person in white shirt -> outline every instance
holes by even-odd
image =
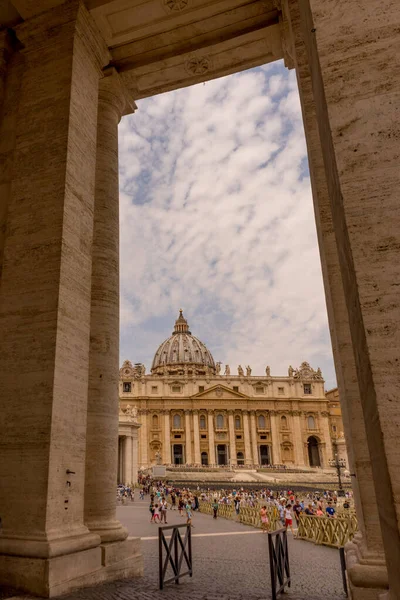
[[[289,526],[293,535],[294,535],[293,526],[293,522],[291,508],[291,504],[286,505],[284,510],[285,522],[285,526],[287,530]]]

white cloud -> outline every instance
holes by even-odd
[[[236,367],[239,363],[252,365],[254,374],[264,373],[266,363],[271,365],[273,374],[285,374],[289,364],[298,365],[305,359],[322,368],[329,386],[335,384],[308,173],[305,169],[306,149],[295,76],[278,65],[268,68],[257,69],[138,102],[137,114],[122,119],[120,128],[121,233],[121,293],[122,357],[149,363],[158,345],[170,332],[178,310],[182,305],[194,333],[208,344],[215,358]]]

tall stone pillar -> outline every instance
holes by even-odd
[[[329,462],[333,457],[332,443],[330,431],[329,420],[329,412],[322,410],[320,419],[322,435],[323,435],[323,440],[325,444],[324,449],[325,447],[325,459],[324,466],[325,468],[329,466]]]
[[[192,464],[193,461],[192,456],[191,432],[191,427],[190,412],[189,410],[185,410],[185,429],[186,451],[186,456],[185,456],[187,465],[188,464]]]
[[[137,483],[138,479],[139,464],[138,461],[138,430],[140,426],[137,422],[133,428],[132,426],[132,473],[131,480],[133,484]]]
[[[281,457],[279,432],[278,417],[275,411],[270,411],[271,438],[272,446],[272,463],[275,465],[281,464],[282,460]]]
[[[356,475],[352,480],[359,530],[352,542],[346,545],[346,557],[349,585],[353,600],[376,600],[388,587],[388,580],[374,481],[363,411],[362,392],[356,365],[350,322],[354,317],[349,315],[346,302],[349,296],[340,261],[343,245],[335,218],[336,202],[328,190],[328,179],[335,179],[334,162],[325,170],[323,159],[324,152],[321,137],[329,139],[328,128],[324,127],[319,131],[320,118],[317,119],[317,106],[326,107],[325,101],[315,87],[309,64],[319,68],[320,62],[311,57],[312,53],[306,51],[305,39],[309,47],[310,37],[315,37],[316,27],[311,25],[308,19],[300,18],[301,3],[296,0],[289,0],[285,5],[290,27],[305,129],[318,236],[328,313],[349,461],[349,470]],[[349,141],[352,127],[358,127],[359,119],[354,119],[350,128],[345,128],[338,136]],[[347,30],[349,42],[356,29],[352,27],[335,31],[337,41]],[[351,112],[341,106],[343,99],[341,95],[336,107],[342,114],[342,118],[351,118]],[[357,25],[363,27],[372,21],[357,13]],[[392,497],[390,493],[382,501],[381,511],[386,509]],[[336,50],[347,48],[341,41],[330,47]],[[345,16],[355,17],[347,3]],[[371,136],[365,147],[370,149],[370,144],[375,143],[375,138]],[[343,82],[343,71],[340,67],[336,72]],[[339,22],[330,15],[331,26]],[[362,34],[358,39],[366,41],[370,39]],[[346,89],[353,93],[356,88],[352,85]],[[399,563],[393,554],[388,560]],[[359,182],[360,178],[353,174],[353,182]],[[369,198],[379,198],[379,194],[372,193]],[[318,37],[324,35],[322,27],[318,32]],[[372,212],[365,207],[364,216]],[[352,102],[352,111],[359,104]],[[385,35],[385,42],[391,38]],[[351,59],[345,68],[352,64]],[[357,285],[356,278],[352,282]],[[371,59],[365,55],[365,60]]]
[[[125,460],[124,459],[125,467],[125,479],[124,484],[130,484],[132,483],[131,479],[132,473],[132,437],[128,434],[125,439],[125,446],[124,450]]]
[[[193,414],[193,424],[194,446],[194,460],[195,464],[201,464],[200,440],[199,423],[199,418],[198,411],[194,409]]]
[[[249,421],[248,411],[243,409],[242,413],[243,417],[244,442],[245,450],[245,465],[251,465],[253,461],[251,450],[250,438]]]
[[[0,330],[1,414],[7,424],[0,441],[0,496],[2,527],[0,538],[0,585],[17,585],[30,593],[47,596],[68,592],[71,588],[107,579],[109,572],[103,560],[100,535],[89,531],[84,521],[85,469],[91,294],[92,248],[96,154],[98,91],[102,69],[110,58],[107,49],[83,3],[71,1],[49,12],[27,20],[14,30],[22,48],[23,60],[15,128],[14,173],[8,205],[0,300]],[[23,488],[31,490],[30,507],[27,511],[21,492]],[[100,498],[104,489],[96,489]]]
[[[103,542],[122,540],[128,536],[127,531],[116,519],[115,491],[118,455],[118,417],[119,405],[118,392],[119,370],[119,195],[118,172],[118,124],[122,114],[132,111],[133,106],[115,70],[111,68],[100,82],[97,124],[97,146],[94,215],[90,334],[89,379],[86,445],[85,512],[85,521],[90,530],[100,535]],[[131,475],[132,441],[128,436],[125,442],[125,478]]]
[[[215,447],[214,424],[214,411],[209,409],[208,414],[208,427],[209,449],[209,464],[216,464],[216,451]]]
[[[302,430],[301,425],[301,411],[293,411],[293,428],[294,444],[295,460],[295,464],[299,466],[305,466],[304,453],[304,447]]]
[[[148,451],[148,437],[147,414],[147,409],[143,409],[139,412],[141,412],[141,418],[140,441],[140,461],[142,466],[146,468],[149,466]]]
[[[250,411],[250,422],[251,438],[252,452],[253,464],[255,465],[259,464],[258,447],[257,440],[256,417],[255,411]]]
[[[235,435],[234,418],[234,411],[228,411],[229,436],[230,450],[230,465],[237,465],[236,439]]]
[[[170,425],[170,413],[168,408],[164,414],[164,437],[163,458],[163,462],[167,465],[171,464],[171,448]]]

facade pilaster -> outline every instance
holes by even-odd
[[[171,446],[170,423],[170,411],[166,408],[164,415],[164,435],[163,456],[163,460],[164,464],[168,465],[172,463],[171,456]]]
[[[102,68],[109,60],[108,51],[83,4],[69,3],[15,27],[16,35],[23,46],[23,61],[16,118],[14,158],[18,165],[14,172],[7,210],[7,230],[4,242],[0,307],[0,329],[1,413],[8,425],[2,433],[1,445],[7,458],[0,462],[0,503],[2,507],[2,534],[0,538],[0,585],[14,583],[29,557],[31,572],[24,575],[24,587],[28,593],[53,595],[54,588],[67,590],[87,574],[80,558],[80,551],[87,551],[87,564],[100,558],[100,536],[89,531],[84,522],[84,498],[91,277],[98,86]],[[30,511],[19,500],[21,487],[29,487],[31,496]],[[29,419],[21,420],[28,391],[29,395]],[[56,576],[52,570],[55,557],[59,565]],[[68,561],[68,582],[62,565]]]
[[[209,449],[209,464],[212,465],[216,464],[216,453],[215,446],[214,423],[214,411],[209,409],[207,413],[208,415],[208,427]]]
[[[249,416],[247,410],[242,410],[243,420],[244,441],[245,451],[245,464],[248,465],[252,464],[253,461],[251,451],[250,435],[249,422]]]
[[[296,411],[296,409],[293,413],[293,431],[295,459],[295,464],[301,466],[305,466],[304,453],[304,447],[302,430],[301,423],[301,411]]]
[[[234,418],[234,411],[228,411],[229,436],[230,450],[230,465],[237,465],[236,439],[235,435]]]
[[[110,69],[102,79],[99,86],[97,125],[97,142],[93,241],[92,255],[89,378],[86,448],[85,509],[85,520],[90,530],[99,534],[103,542],[122,540],[127,537],[127,530],[116,520],[115,490],[117,465],[118,405],[119,357],[119,195],[118,172],[118,124],[122,114],[133,110],[133,104],[114,69]],[[132,439],[128,437],[125,443],[126,478],[132,475]],[[99,486],[103,493],[98,493]]]
[[[147,409],[142,409],[141,414],[140,445],[140,466],[146,467],[150,466],[149,464],[148,451],[148,430],[147,413]]]
[[[250,411],[250,422],[251,438],[252,452],[253,464],[255,465],[259,464],[258,448],[257,439],[256,419],[256,415],[255,411]]]
[[[376,386],[362,373],[363,363],[368,371],[369,360],[364,361],[365,354],[353,345],[354,327],[365,321],[348,310],[348,301],[355,309],[360,307],[359,299],[354,298],[353,292],[363,286],[352,272],[354,266],[344,250],[350,247],[349,242],[340,238],[348,235],[348,226],[338,222],[338,218],[349,198],[333,193],[332,184],[338,182],[335,159],[338,147],[333,151],[327,151],[326,144],[331,139],[331,131],[345,143],[352,139],[352,130],[345,124],[337,128],[338,120],[344,119],[357,124],[357,131],[361,131],[360,124],[361,112],[355,118],[351,113],[359,107],[365,110],[365,115],[376,131],[380,128],[383,138],[385,130],[368,109],[367,102],[375,102],[376,109],[381,106],[369,89],[365,104],[357,102],[358,82],[347,88],[346,95],[340,94],[340,101],[332,103],[331,88],[326,105],[324,85],[318,72],[321,66],[320,57],[315,58],[316,38],[322,51],[325,73],[331,72],[326,60],[337,60],[336,54],[339,48],[344,52],[346,47],[339,38],[345,30],[331,27],[329,34],[326,30],[327,22],[312,23],[312,14],[301,14],[302,9],[309,9],[309,4],[290,0],[285,3],[290,25],[307,145],[317,229],[329,322],[347,446],[354,498],[359,530],[352,542],[345,546],[348,580],[353,600],[377,600],[388,587],[388,577],[379,514],[396,538],[396,527],[391,527],[392,517],[383,514],[386,510],[393,511],[392,492],[386,488],[390,477],[381,486],[380,460],[382,445],[379,453],[374,455],[375,473],[371,462],[369,444],[375,437],[380,444],[384,438],[383,430],[375,431],[380,418],[367,399]],[[354,160],[350,163],[359,167],[364,163],[368,171],[367,178],[353,171],[349,180],[357,187],[363,182],[374,180],[374,185],[369,190],[368,197],[380,202],[383,212],[379,211],[381,228],[386,221],[384,213],[388,205],[379,190],[388,190],[387,186],[366,161]],[[387,541],[387,563],[392,569],[394,597],[400,596],[395,564],[399,564],[399,543]],[[375,52],[369,36],[355,30],[360,27],[367,27],[374,21],[373,17],[359,14],[346,43],[353,40],[355,34]],[[330,102],[335,107],[336,121],[323,125],[324,115],[318,114],[317,106],[324,107],[325,115]],[[363,258],[373,266],[373,276],[377,262],[369,255],[380,247],[377,242],[369,247]],[[358,141],[365,148],[369,149],[381,139],[369,135],[368,126],[363,129],[370,140]],[[352,231],[363,234],[367,221],[360,222],[360,211],[354,211],[353,215],[358,221]],[[378,323],[387,314],[379,302],[371,302],[370,307],[379,309]],[[362,214],[368,218],[377,213],[364,204]],[[343,82],[348,76],[340,67],[335,73]],[[339,150],[340,160],[347,163],[349,156],[346,151]],[[374,223],[370,228],[377,241],[380,236]],[[364,419],[363,402],[369,405],[369,416]],[[359,194],[354,189],[351,194],[353,201],[359,201]],[[350,156],[355,159],[359,146],[353,146]],[[386,424],[395,423],[397,419],[387,415]],[[381,153],[378,149],[369,156],[375,156],[378,163]],[[383,69],[379,69],[379,77],[389,77]],[[380,358],[390,364],[385,350]],[[354,57],[346,64],[345,69],[354,65]],[[368,273],[369,268],[359,268],[359,274]],[[329,19],[331,24],[337,21],[331,13]],[[363,54],[363,62],[374,58]],[[374,287],[382,292],[383,288],[375,282]],[[366,420],[373,429],[367,433]],[[362,357],[362,361],[357,364],[354,356]],[[356,94],[349,103],[348,93]],[[386,110],[382,109],[381,118],[386,118]],[[326,51],[328,43],[335,52]],[[326,14],[325,8],[321,6],[321,16]],[[336,38],[335,43],[330,42],[332,33]],[[362,45],[356,44],[360,52],[364,52]],[[393,254],[385,252],[381,260]],[[341,173],[349,172],[343,164]],[[386,270],[380,266],[379,270],[383,276]],[[359,340],[366,339],[365,334],[360,334]],[[372,190],[375,186],[379,187],[377,193]],[[391,38],[385,35],[385,44]],[[370,389],[366,395],[364,386]],[[372,272],[368,277],[372,282]],[[382,89],[389,90],[384,84]]]
[[[272,446],[272,462],[274,465],[278,465],[282,463],[281,455],[280,440],[279,432],[278,417],[275,411],[270,411],[271,436]]]
[[[194,445],[194,463],[200,465],[201,463],[200,440],[199,422],[199,418],[198,411],[194,409],[193,414],[193,423]]]
[[[127,435],[125,439],[125,443],[124,454],[125,454],[124,461],[125,467],[124,471],[125,479],[124,483],[128,485],[132,483],[131,479],[132,475],[132,454],[133,450],[132,448],[133,444],[132,443],[132,439],[131,435]]]
[[[191,432],[191,425],[190,412],[189,410],[185,410],[185,429],[186,451],[186,463],[188,464],[192,464],[193,460],[192,459],[192,455]]]
[[[320,420],[321,418],[321,428],[323,440],[325,444],[325,452],[326,456],[324,466],[325,468],[329,466],[329,462],[333,457],[332,443],[330,430],[329,419],[329,412],[322,410]]]

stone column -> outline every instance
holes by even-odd
[[[247,409],[242,411],[243,419],[244,440],[245,452],[245,464],[248,465],[252,464],[253,461],[251,453],[250,435],[249,426],[249,418]]]
[[[322,411],[320,416],[321,430],[323,438],[323,442],[325,443],[325,453],[326,455],[324,467],[329,467],[329,460],[333,458],[332,442],[330,433],[329,418],[329,412],[325,411]]]
[[[216,464],[216,452],[215,448],[214,425],[214,410],[208,410],[208,427],[209,449],[209,464]]]
[[[125,479],[124,484],[131,484],[132,468],[132,437],[128,434],[125,439],[125,446],[124,450],[125,460]]]
[[[0,297],[0,361],[1,383],[0,412],[5,424],[1,435],[0,490],[2,529],[0,540],[0,586],[18,583],[25,591],[39,595],[54,595],[56,590],[66,592],[83,581],[88,573],[101,568],[100,536],[89,531],[84,523],[84,497],[92,247],[98,86],[102,67],[110,60],[107,50],[83,4],[70,2],[15,27],[16,35],[23,45],[24,67],[21,77],[16,129],[14,174],[8,206]],[[21,489],[29,489],[29,511],[26,505]]]
[[[171,464],[171,448],[170,425],[170,413],[167,408],[164,414],[164,439],[163,458],[163,462],[168,465]]]
[[[144,466],[145,468],[149,466],[148,451],[148,438],[147,415],[147,409],[142,409],[141,414],[140,444],[141,456],[141,465],[139,466]]]
[[[255,411],[250,411],[250,422],[251,438],[252,450],[253,464],[255,465],[259,464],[258,447],[257,440],[256,417]]]
[[[272,450],[272,463],[276,465],[281,464],[282,460],[281,461],[280,441],[279,430],[278,417],[275,411],[270,411],[271,434]]]
[[[135,422],[135,426],[132,429],[132,475],[131,479],[133,484],[137,483],[138,479],[139,464],[138,463],[138,434],[139,424]]]
[[[329,198],[327,178],[332,176],[332,168],[325,171],[316,110],[317,103],[325,106],[318,95],[315,101],[308,56],[304,40],[315,33],[315,26],[306,25],[300,20],[299,0],[290,0],[285,5],[289,17],[305,130],[319,244],[330,328],[349,460],[349,470],[356,475],[352,480],[359,530],[352,542],[346,545],[346,557],[350,589],[354,600],[377,599],[388,586],[388,580],[371,463],[363,414],[362,405],[346,301],[347,292],[345,288],[340,267],[339,253],[342,243],[337,237],[334,222],[334,207]],[[380,503],[385,507],[391,494]],[[359,26],[368,21],[359,17]],[[348,138],[349,130],[345,129],[344,138]],[[343,116],[349,116],[348,110],[343,110]],[[337,74],[341,76],[342,70],[338,69]],[[334,48],[343,48],[341,43]],[[331,18],[331,24],[338,22]],[[361,35],[360,40],[368,39]]]
[[[230,465],[237,465],[236,439],[236,436],[234,424],[234,411],[228,411],[229,434],[230,450]]]
[[[191,436],[191,431],[190,412],[189,410],[185,410],[185,429],[186,451],[186,463],[191,465],[193,461],[192,457]]]
[[[194,409],[193,414],[193,423],[194,445],[194,460],[195,464],[201,464],[200,440],[199,423],[199,418],[198,411]]]
[[[85,501],[85,521],[90,530],[99,534],[103,542],[115,541],[125,539],[128,534],[116,518],[115,490],[118,454],[118,423],[119,339],[119,195],[118,172],[118,124],[122,115],[133,107],[116,71],[110,68],[100,83],[97,125],[97,147],[94,216],[90,335],[88,411],[87,419]],[[131,474],[132,439],[128,437],[125,441],[125,478]]]
[[[293,430],[294,444],[295,460],[295,464],[299,466],[305,466],[304,453],[304,447],[302,430],[301,425],[301,411],[293,411]]]

